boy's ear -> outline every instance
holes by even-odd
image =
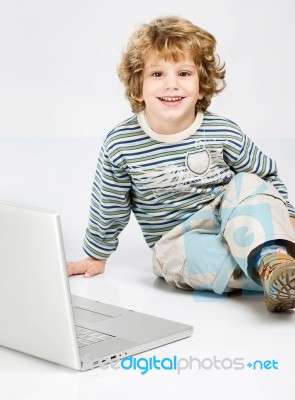
[[[199,94],[198,100],[202,100],[204,98],[205,94],[204,92],[200,91]]]
[[[143,100],[143,96],[142,95],[140,96],[135,96],[132,92],[131,94],[131,98],[132,98],[137,101],[142,102]]]
[[[140,96],[136,96],[132,94],[132,98],[140,102],[144,101],[143,100],[143,98],[142,93]]]

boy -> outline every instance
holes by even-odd
[[[127,224],[132,209],[140,225],[147,243],[154,250],[153,265],[155,274],[162,277],[170,284],[185,289],[212,290],[217,293],[242,288],[250,290],[264,290],[266,305],[269,311],[289,310],[295,307],[295,210],[289,202],[286,187],[278,176],[275,163],[260,151],[234,122],[206,111],[213,95],[223,91],[225,70],[215,52],[216,41],[212,35],[186,20],[177,17],[159,18],[140,27],[131,37],[120,64],[118,72],[135,115],[117,126],[106,136],[99,158],[92,193],[89,223],[83,247],[89,257],[79,262],[68,264],[68,275],[83,274],[87,277],[103,272],[107,258],[117,247],[119,234]]]

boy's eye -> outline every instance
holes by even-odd
[[[179,71],[179,76],[184,77],[191,75],[190,74],[190,72],[186,71],[181,71],[180,73]]]
[[[157,72],[154,72],[150,75],[156,77],[161,77],[162,76],[162,72],[155,71]]]

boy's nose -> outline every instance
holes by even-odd
[[[177,77],[173,76],[166,76],[166,78],[164,84],[164,89],[167,90],[178,90],[179,87]]]

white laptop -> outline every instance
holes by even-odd
[[[101,366],[114,361],[188,337],[192,334],[193,328],[190,326],[77,296],[71,296],[66,268],[59,216],[56,212],[49,212],[12,204],[0,203],[0,345],[78,370],[86,370]]]

